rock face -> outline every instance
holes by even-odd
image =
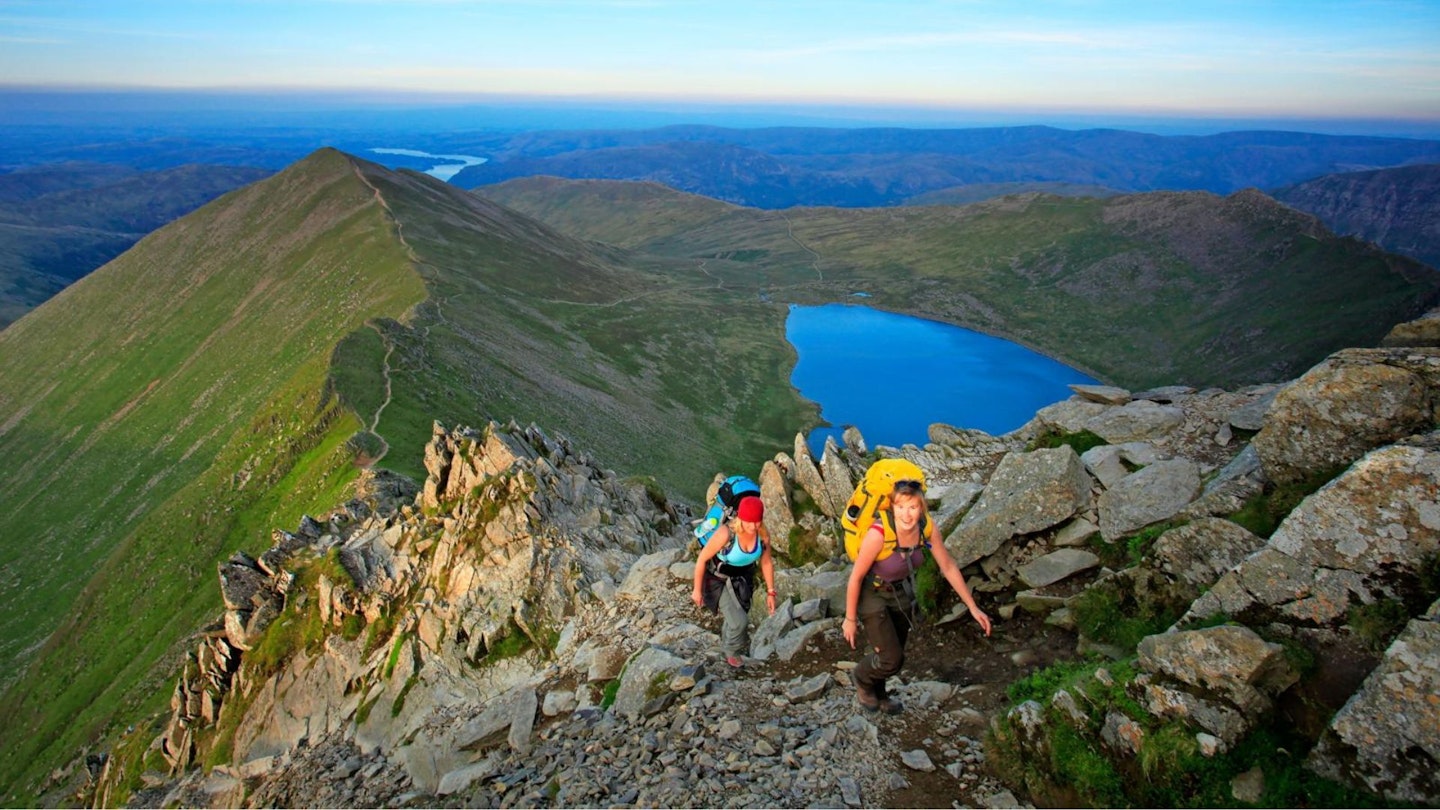
[[[817,650],[841,645],[838,617],[851,567],[838,547],[835,517],[871,457],[854,428],[815,462],[799,436],[793,457],[780,453],[759,470],[782,599],[773,616],[755,599],[750,661],[738,672],[718,657],[718,636],[688,601],[694,557],[689,508],[597,468],[585,453],[535,428],[434,429],[423,485],[353,501],[322,521],[307,519],[258,557],[237,554],[219,567],[223,612],[182,666],[157,746],[173,771],[156,803],[290,805],[871,805],[918,774],[956,779],[969,803],[1017,802],[975,766],[993,759],[1013,791],[1040,794],[1059,743],[1122,762],[1148,757],[1157,732],[1189,738],[1199,756],[1225,757],[1307,684],[1290,654],[1301,646],[1324,668],[1356,649],[1356,616],[1369,611],[1402,618],[1355,679],[1307,761],[1313,771],[1392,800],[1437,803],[1437,602],[1432,570],[1440,550],[1440,432],[1435,431],[1440,352],[1428,349],[1341,351],[1293,383],[1229,391],[1170,388],[1141,392],[1085,385],[1006,436],[935,424],[925,447],[875,448],[878,455],[909,458],[926,471],[934,517],[977,598],[1000,627],[1022,610],[1075,637],[1076,651],[1130,662],[1113,673],[1103,665],[1056,693],[993,712],[989,747],[966,735],[988,721],[955,684],[898,678],[894,688],[906,705],[927,711],[923,747],[898,750],[881,726],[856,711],[846,663],[817,665]],[[1263,537],[1235,522],[1244,508],[1332,470]],[[192,766],[219,727],[229,728],[232,762],[205,774]],[[1234,796],[1257,796],[1265,776],[1254,768],[1225,777]],[[1101,634],[1144,617],[1164,620],[1124,644]],[[1078,454],[1067,439],[1109,440]],[[829,558],[800,564],[787,558],[803,552]],[[1009,756],[1032,765],[1005,772]],[[101,782],[119,784],[118,765]]]
[[[1349,349],[1331,356],[1277,395],[1262,429],[1253,441],[1266,475],[1275,482],[1295,481],[1349,465],[1369,450],[1435,426],[1437,419],[1437,392],[1440,388],[1440,349]]]
[[[1389,800],[1433,804],[1440,791],[1440,719],[1440,601],[1435,602],[1423,617],[1412,620],[1386,651],[1384,659],[1334,719],[1309,759],[1314,770],[1339,780],[1361,782]]]

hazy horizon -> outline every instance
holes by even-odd
[[[0,82],[0,126],[127,127],[151,125],[200,130],[210,127],[232,127],[240,120],[250,128],[331,127],[372,130],[428,128],[438,132],[471,129],[634,129],[687,124],[742,128],[767,127],[883,127],[960,129],[993,127],[1046,126],[1072,130],[1110,128],[1164,135],[1205,135],[1248,130],[1274,130],[1324,134],[1440,139],[1440,121],[1327,117],[1238,117],[1092,112],[938,108],[931,107],[705,103],[685,100],[642,102],[588,98],[569,99],[479,96],[472,100],[431,94],[232,90],[159,90],[152,88],[6,86]]]
[[[40,96],[74,100],[88,94],[94,115],[235,112],[280,116],[428,111],[464,125],[466,110],[526,110],[583,127],[587,117],[609,125],[688,121],[746,126],[779,125],[972,127],[1041,124],[1073,128],[1105,126],[1169,134],[1196,134],[1246,128],[1435,137],[1440,125],[1440,4],[1416,0],[1148,3],[1137,0],[1042,0],[1037,3],[846,0],[776,4],[740,0],[722,5],[671,0],[288,0],[242,0],[222,4],[161,0],[67,0],[56,3],[0,3],[0,91],[7,95],[9,123],[28,111],[35,122],[88,110],[25,106]]]

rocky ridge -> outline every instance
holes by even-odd
[[[1051,799],[1060,774],[1013,768],[1014,762],[1048,763],[1062,724],[1123,769],[1176,729],[1196,757],[1225,757],[1266,722],[1289,721],[1290,697],[1342,682],[1333,719],[1315,723],[1309,769],[1391,800],[1435,802],[1439,734],[1423,720],[1439,690],[1430,568],[1440,550],[1440,470],[1436,434],[1440,351],[1394,347],[1341,351],[1294,382],[1229,391],[1170,388],[1141,392],[1087,385],[1005,437],[936,424],[925,447],[875,448],[879,455],[906,455],[928,471],[932,503],[951,549],[998,628],[1031,627],[1035,635],[1001,651],[1008,669],[957,675],[956,667],[909,665],[897,693],[910,709],[898,718],[873,718],[856,710],[847,676],[855,657],[840,638],[836,616],[847,568],[836,559],[835,513],[871,454],[855,430],[814,460],[801,440],[759,471],[770,534],[788,556],[812,547],[826,560],[781,568],[779,590],[789,598],[772,617],[760,616],[748,665],[736,672],[717,659],[716,621],[688,603],[690,509],[640,482],[618,480],[564,440],[516,425],[437,431],[425,455],[429,476],[418,493],[385,479],[323,521],[308,520],[256,559],[238,555],[220,568],[226,613],[197,643],[145,765],[113,758],[98,779],[95,804],[109,805],[130,784],[132,805],[778,806],[1015,805],[1021,796]],[[1041,634],[1098,663],[1079,682],[1006,710],[1005,686],[1054,659],[1036,652]],[[1281,483],[1321,481],[1265,538],[1230,519]],[[1170,622],[1126,645],[1086,622],[1101,597],[1135,614],[1169,617]],[[1369,653],[1358,652],[1355,608],[1390,605],[1399,620]],[[965,640],[956,662],[980,662],[988,652],[952,609],[935,637]],[[1125,704],[1095,701],[1093,683],[1132,696]],[[1319,668],[1295,666],[1285,644],[1303,646]],[[1230,794],[1233,801],[1256,791],[1254,775]]]

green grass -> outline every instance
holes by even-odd
[[[1166,521],[1143,528],[1126,540],[1126,549],[1129,565],[1133,566],[1138,565],[1143,561],[1159,537],[1171,529],[1184,525],[1188,521]]]
[[[1332,469],[1317,472],[1300,481],[1282,484],[1267,483],[1263,490],[1246,501],[1239,511],[1229,516],[1229,519],[1260,537],[1269,538],[1293,509],[1305,499],[1338,475],[1342,470]]]
[[[1058,431],[1049,431],[1038,436],[1027,445],[1027,451],[1033,451],[1039,449],[1050,449],[1068,445],[1073,448],[1077,454],[1082,454],[1092,448],[1109,444],[1106,440],[1090,431],[1083,430],[1074,433]]]
[[[220,611],[213,564],[238,548],[255,552],[269,546],[270,531],[336,505],[354,472],[344,442],[360,425],[324,393],[330,344],[377,312],[400,312],[422,294],[418,282],[400,283],[404,259],[388,241],[379,211],[367,208],[364,186],[343,179],[324,155],[292,175],[204,209],[184,227],[162,229],[131,252],[0,334],[0,422],[14,427],[0,435],[0,456],[26,461],[0,469],[0,514],[10,538],[26,538],[55,547],[57,555],[33,555],[12,541],[0,545],[0,569],[26,586],[0,588],[0,645],[8,686],[0,700],[0,778],[6,803],[30,803],[44,774],[148,704],[169,673],[155,667],[177,642]],[[279,185],[305,203],[277,218],[264,205]],[[263,222],[263,233],[291,233],[289,241],[246,239]]]
[[[1108,583],[1102,582],[1092,586],[1075,597],[1070,606],[1079,631],[1088,638],[1126,650],[1133,650],[1143,637],[1164,631],[1183,615],[1183,608],[1175,605],[1138,601],[1133,596]]]
[[[1260,766],[1266,777],[1260,807],[1371,807],[1388,805],[1370,794],[1323,779],[1304,767],[1305,756],[1314,743],[1280,717],[1256,729],[1227,753],[1205,758],[1194,737],[1197,729],[1178,721],[1151,717],[1125,687],[1135,676],[1134,662],[1079,661],[1059,662],[1013,683],[1008,691],[1013,706],[1032,699],[1045,708],[1044,747],[1050,755],[1042,760],[1023,754],[1009,719],[1001,719],[987,735],[987,760],[1010,785],[1023,787],[1039,805],[1119,807],[1228,807],[1236,804],[1231,791],[1231,779],[1252,767]],[[1143,729],[1138,753],[1113,753],[1100,736],[1108,712],[1123,713]],[[1051,698],[1060,688],[1069,691],[1085,715],[1078,725],[1050,703]],[[1112,684],[1107,686],[1093,675],[1101,666],[1110,671]]]

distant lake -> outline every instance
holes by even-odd
[[[399,155],[407,157],[431,159],[439,162],[424,172],[447,182],[457,173],[468,166],[481,164],[486,162],[486,158],[471,155],[449,154],[433,154],[417,150],[398,148],[373,148],[368,151],[379,154]]]
[[[1016,343],[959,327],[857,305],[833,304],[818,306],[791,306],[786,326],[787,338],[800,355],[791,380],[803,396],[820,404],[822,417],[834,426],[817,428],[806,438],[817,461],[829,434],[839,442],[845,426],[856,425],[870,447],[928,443],[928,426],[938,422],[999,435],[1014,430],[1030,420],[1038,409],[1070,397],[1069,384],[1097,384],[1096,379]]]

